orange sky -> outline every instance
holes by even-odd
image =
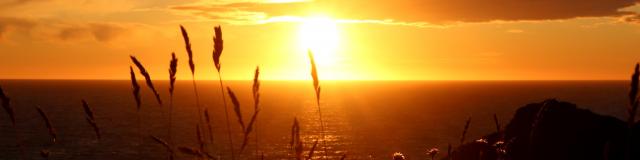
[[[225,48],[222,55],[222,72],[225,79],[251,79],[256,65],[260,65],[263,79],[309,79],[309,65],[306,50],[310,47],[317,51],[320,79],[395,80],[579,80],[628,79],[634,64],[640,60],[640,17],[640,7],[635,0],[546,0],[532,1],[510,0],[397,0],[393,1],[345,0],[266,0],[220,0],[216,1],[152,0],[145,1],[113,0],[108,1],[92,0],[77,1],[65,0],[7,0],[0,3],[0,79],[129,79],[130,54],[137,56],[147,68],[154,79],[166,79],[171,52],[176,52],[179,60],[178,79],[190,79],[183,39],[180,34],[179,25],[183,24],[190,34],[196,61],[196,75],[198,79],[217,79],[211,58],[213,25],[222,25]],[[329,23],[313,23],[310,17],[321,17]],[[328,28],[334,28],[328,35],[323,32]]]

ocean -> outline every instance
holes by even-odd
[[[350,159],[389,159],[394,152],[401,152],[411,159],[427,159],[426,150],[436,146],[444,156],[448,145],[458,146],[466,119],[472,118],[467,140],[473,140],[496,130],[493,119],[495,113],[503,126],[507,124],[516,110],[521,106],[551,98],[570,102],[599,114],[609,115],[621,118],[626,116],[628,81],[321,81],[320,106],[325,124],[327,155],[335,159],[343,155]],[[126,80],[0,80],[0,84],[11,99],[17,115],[17,135],[6,112],[0,113],[0,159],[40,159],[40,150],[50,151],[50,159],[84,160],[89,159],[167,159],[168,151],[149,137],[153,135],[168,140],[169,104],[168,81],[154,81],[164,104],[160,106],[141,80],[142,108],[137,113],[130,82]],[[321,137],[315,95],[311,81],[263,81],[260,91],[260,109],[254,133],[250,136],[248,146],[239,156],[238,151],[243,140],[242,131],[229,100],[227,106],[233,141],[233,147],[239,159],[255,159],[263,154],[266,159],[291,159],[292,151],[290,147],[291,129],[295,116],[299,121],[306,151]],[[231,159],[223,104],[218,81],[197,81],[201,107],[207,109],[211,115],[212,137],[205,126],[203,133],[207,152],[223,159]],[[172,136],[173,146],[198,147],[196,132],[198,118],[192,81],[177,81],[172,116]],[[238,96],[244,121],[248,122],[254,110],[251,81],[224,81]],[[84,98],[94,110],[97,123],[102,132],[102,138],[98,141],[93,130],[85,119],[85,114],[81,102]],[[58,136],[56,143],[52,143],[44,121],[36,111],[35,106],[39,106],[47,113]],[[178,153],[176,159],[195,159],[189,155]],[[321,141],[315,156],[324,155]],[[256,131],[259,145],[256,149]]]

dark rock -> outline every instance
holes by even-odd
[[[630,141],[627,123],[614,117],[599,115],[585,109],[580,109],[573,104],[552,99],[539,103],[529,104],[518,109],[513,118],[501,134],[495,133],[485,136],[486,144],[477,142],[468,143],[457,148],[453,155],[454,160],[503,159],[526,160],[600,160],[604,159],[611,160],[624,160],[627,155],[626,149]],[[640,126],[635,125],[634,129],[633,148],[629,159],[640,159]],[[506,153],[502,156],[497,152],[498,148],[494,144],[499,141],[504,141]]]

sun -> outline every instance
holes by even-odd
[[[306,50],[307,49],[311,50],[314,54],[316,61],[320,64],[329,64],[333,63],[337,60],[336,53],[340,43],[339,33],[338,26],[335,20],[328,17],[322,16],[316,16],[302,19],[298,32],[300,47]]]

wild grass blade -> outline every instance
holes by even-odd
[[[181,153],[190,155],[194,156],[203,157],[203,155],[202,151],[195,148],[182,146],[180,146],[177,148]]]
[[[252,127],[254,124],[256,120],[257,116],[260,111],[258,110],[256,111],[255,111],[248,124],[246,130],[245,128],[244,136],[244,140],[241,147],[241,151],[245,148],[248,142],[248,139],[249,135],[252,131],[254,127]]]
[[[239,101],[236,96],[234,92],[230,89],[232,88],[227,87],[227,90],[230,98],[234,107],[234,111],[238,120],[239,123],[244,133],[245,125],[245,124],[243,120],[241,109]]]
[[[16,126],[16,121],[14,108],[9,104],[11,104],[11,100],[8,96],[4,91],[2,87],[0,85],[0,99],[2,102],[2,106],[7,113],[11,120],[13,128],[14,127]]]
[[[140,89],[140,87],[138,83],[134,72],[132,67],[130,65],[130,74],[132,86],[132,91],[134,98],[136,102],[136,107],[137,111],[139,111],[141,107]]]
[[[213,45],[214,50],[213,51],[212,56],[215,66],[218,71],[220,71],[221,67],[220,58],[223,50],[223,46],[222,31],[220,26],[216,26],[218,27],[214,27],[215,36],[213,37],[213,41],[214,47]]]
[[[174,159],[174,155],[175,153],[173,148],[169,143],[158,137],[151,135],[149,136],[156,142],[162,145],[170,154],[169,159],[172,160]]]
[[[205,107],[204,111],[205,121],[207,124],[207,126],[209,133],[210,144],[214,145],[213,144],[214,140],[213,138],[213,134],[212,130],[211,121],[210,115],[207,108]]]
[[[100,129],[99,128],[96,122],[95,115],[94,116],[94,111],[89,106],[87,102],[83,99],[84,100],[81,100],[84,110],[86,114],[86,119],[89,124],[93,127],[95,133],[98,140],[101,139]]]
[[[176,76],[177,70],[178,60],[176,57],[175,52],[172,52],[171,57],[172,55],[172,59],[170,61],[169,74],[170,86],[169,91],[171,96],[172,96],[175,88],[174,87],[176,80]]]
[[[2,106],[7,113],[12,123],[12,128],[13,128],[16,140],[16,144],[20,147],[21,155],[21,159],[24,159],[25,155],[25,151],[24,147],[21,142],[21,137],[18,131],[18,129],[16,125],[16,119],[15,112],[14,108],[11,105],[11,97],[10,99],[8,95],[3,89],[1,85],[0,88],[0,100],[2,104]]]
[[[54,143],[56,143],[57,136],[56,131],[51,122],[48,116],[45,111],[40,108],[42,107],[36,106],[36,109],[43,119],[45,123],[48,130],[50,136],[51,136],[53,144]]]
[[[300,136],[300,122],[298,122],[298,118],[294,116],[293,120],[293,124],[291,127],[291,140],[290,145],[296,160],[301,160],[303,159],[302,154],[304,150],[303,142],[301,137]]]
[[[471,122],[471,118],[470,116],[467,120],[463,131],[462,134],[460,142],[460,146],[461,145],[464,143],[466,136],[466,135],[468,132],[469,127]]]
[[[318,140],[316,139],[313,145],[308,154],[307,160],[311,160],[313,157],[313,155],[316,149],[318,142]]]
[[[87,117],[86,118],[87,122],[91,125],[93,129],[95,134],[96,134],[97,139],[100,140],[101,138],[101,132],[95,120],[91,119]]]
[[[300,160],[302,160],[303,148],[303,142],[300,136],[300,128],[298,120],[294,116],[294,121],[292,126],[291,135],[292,136],[291,139],[290,145],[295,156],[295,159]]]
[[[248,137],[253,130],[255,130],[256,139],[255,140],[256,145],[255,152],[255,156],[259,155],[259,146],[258,135],[257,128],[258,130],[257,121],[257,117],[260,111],[259,106],[260,93],[259,92],[260,87],[259,74],[260,74],[259,67],[256,67],[254,74],[252,89],[254,104],[254,112],[250,120],[246,129],[245,128],[244,141],[241,150],[247,145]]]
[[[195,71],[195,65],[193,61],[193,55],[191,47],[191,44],[189,39],[188,34],[185,28],[181,25],[180,26],[181,32],[185,43],[185,47],[188,55],[189,60],[189,64],[192,75],[194,75]]]
[[[141,127],[141,121],[140,114],[141,104],[140,87],[137,81],[135,73],[132,66],[130,66],[130,74],[132,86],[132,91],[136,104],[136,118],[138,137],[140,141],[139,140],[139,144],[141,144],[143,143],[143,139]],[[139,146],[137,149],[138,154],[141,155],[141,149]]]
[[[203,145],[205,145],[203,140],[201,131],[200,124],[197,124],[196,127],[196,137],[201,151],[204,151],[205,146]]]
[[[323,120],[322,113],[320,105],[320,94],[321,90],[319,82],[318,74],[316,65],[313,54],[309,49],[308,54],[310,60],[311,70],[311,74],[313,81],[314,88],[316,95],[316,102],[318,109],[319,120],[320,124],[321,132],[321,136],[323,144],[324,155],[324,159],[328,159],[328,155],[326,141],[324,128],[325,128]]]
[[[214,35],[213,42],[214,47],[212,58],[213,56],[214,63],[216,67],[219,79],[220,89],[222,97],[224,108],[226,126],[231,155],[232,160],[235,160],[235,154],[232,135],[231,130],[231,126],[229,118],[229,113],[227,108],[226,95],[224,91],[223,77],[221,75],[221,65],[220,58],[222,53],[223,47],[222,31],[220,26],[216,26],[218,27],[214,27],[215,37]]]
[[[200,102],[199,93],[197,89],[197,84],[195,78],[195,64],[193,61],[193,52],[191,46],[191,45],[188,34],[185,28],[181,25],[180,26],[181,31],[185,44],[186,51],[188,55],[188,57],[189,65],[192,77],[193,90],[194,92],[196,108],[197,108],[198,124],[200,124],[203,122],[202,113],[202,109],[200,105]],[[212,135],[211,132],[210,135]]]
[[[93,120],[94,119],[95,119],[94,113],[92,109],[89,106],[87,102],[83,99],[81,101],[82,105],[87,117]]]
[[[308,54],[310,60],[311,70],[311,74],[313,81],[314,88],[316,95],[316,101],[318,104],[319,107],[320,95],[321,87],[320,89],[318,74],[314,57],[312,52],[309,49]]]
[[[291,129],[291,134],[290,147],[292,151],[296,148],[294,148],[295,146],[293,145],[297,142],[296,135],[298,132],[299,134],[299,125],[297,119],[297,117],[294,117],[294,119]]]
[[[173,152],[173,149],[169,143],[158,137],[151,135],[149,136],[156,142],[160,144],[168,150],[172,152]]]
[[[133,62],[137,67],[139,70],[140,74],[142,74],[145,78],[146,83],[149,88],[151,89],[155,96],[157,101],[160,105],[162,105],[162,101],[159,94],[154,86],[150,75],[140,61],[134,56],[130,56],[130,57]]]
[[[252,122],[253,121],[255,121],[255,126],[256,142],[256,156],[258,153],[259,147],[258,132],[257,115],[259,111],[260,94],[259,89],[260,91],[260,82],[259,80],[260,70],[258,66],[256,66],[256,69],[254,74],[253,87],[252,87],[254,103],[254,116],[252,116],[257,118],[252,118]]]
[[[178,60],[176,57],[175,52],[172,52],[171,57],[172,57],[170,61],[169,68],[169,76],[170,84],[169,91],[170,95],[169,110],[168,135],[169,143],[173,145],[172,133],[172,129],[173,103],[173,99],[175,86]],[[172,158],[173,154],[171,154]]]

